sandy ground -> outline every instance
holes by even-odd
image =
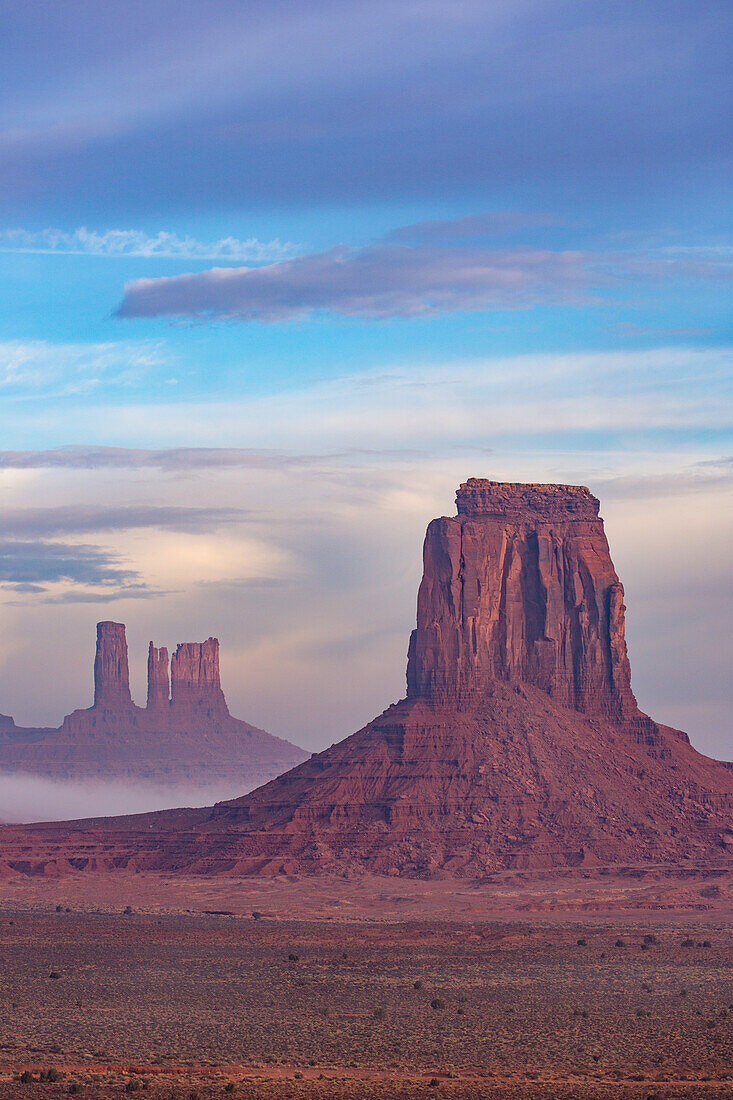
[[[393,921],[418,918],[464,920],[488,918],[559,917],[644,911],[652,918],[671,913],[690,915],[714,913],[733,918],[733,871],[690,866],[677,870],[655,866],[613,872],[568,870],[551,873],[503,873],[481,883],[446,880],[416,880],[365,875],[351,880],[326,876],[231,879],[227,877],[185,876],[120,871],[110,874],[76,873],[53,878],[17,875],[0,880],[0,905],[45,909],[60,904],[77,910],[117,912],[129,905],[135,910],[154,913],[204,913],[211,910],[249,917],[254,910],[274,919]]]
[[[135,1092],[160,1100],[216,1097],[413,1097],[657,1098],[733,1096],[733,885],[729,872],[645,868],[619,873],[505,874],[485,883],[426,882],[385,878],[240,880],[127,873],[5,879],[0,885],[0,1097],[39,1098],[76,1094],[102,1100]]]

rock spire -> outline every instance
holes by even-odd
[[[167,647],[156,648],[151,640],[149,644],[148,660],[147,710],[159,710],[167,708],[170,702],[169,659]]]
[[[132,705],[129,682],[128,654],[125,629],[125,624],[109,621],[103,621],[97,624],[97,636],[94,669],[94,708],[117,711],[130,709]]]

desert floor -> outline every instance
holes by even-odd
[[[674,874],[652,869],[610,875],[578,871],[558,876],[508,874],[482,884],[365,878],[274,880],[176,879],[151,874],[71,875],[54,880],[17,876],[0,882],[0,1097],[120,1097],[136,1093],[153,1098],[274,1097],[712,1097],[733,1096],[733,885],[729,872],[690,869]]]

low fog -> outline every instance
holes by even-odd
[[[184,806],[191,807],[205,806],[246,793],[240,782],[222,783],[204,786],[166,786],[153,784],[94,781],[59,781],[28,774],[17,773],[13,774],[0,774],[0,821],[7,823],[25,823],[138,813]]]

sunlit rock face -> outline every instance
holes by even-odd
[[[225,715],[229,713],[220,683],[219,660],[219,640],[211,637],[202,643],[180,643],[171,659],[171,706],[178,711],[206,712],[212,714],[217,712]]]
[[[424,546],[424,573],[418,596],[417,627],[411,638],[407,676],[409,698],[465,702],[493,680],[516,680],[538,687],[562,704],[588,714],[597,713],[620,718],[637,714],[625,641],[623,590],[611,559],[597,500],[584,486],[509,484],[471,478],[457,490],[457,516],[436,519],[429,525]]]

